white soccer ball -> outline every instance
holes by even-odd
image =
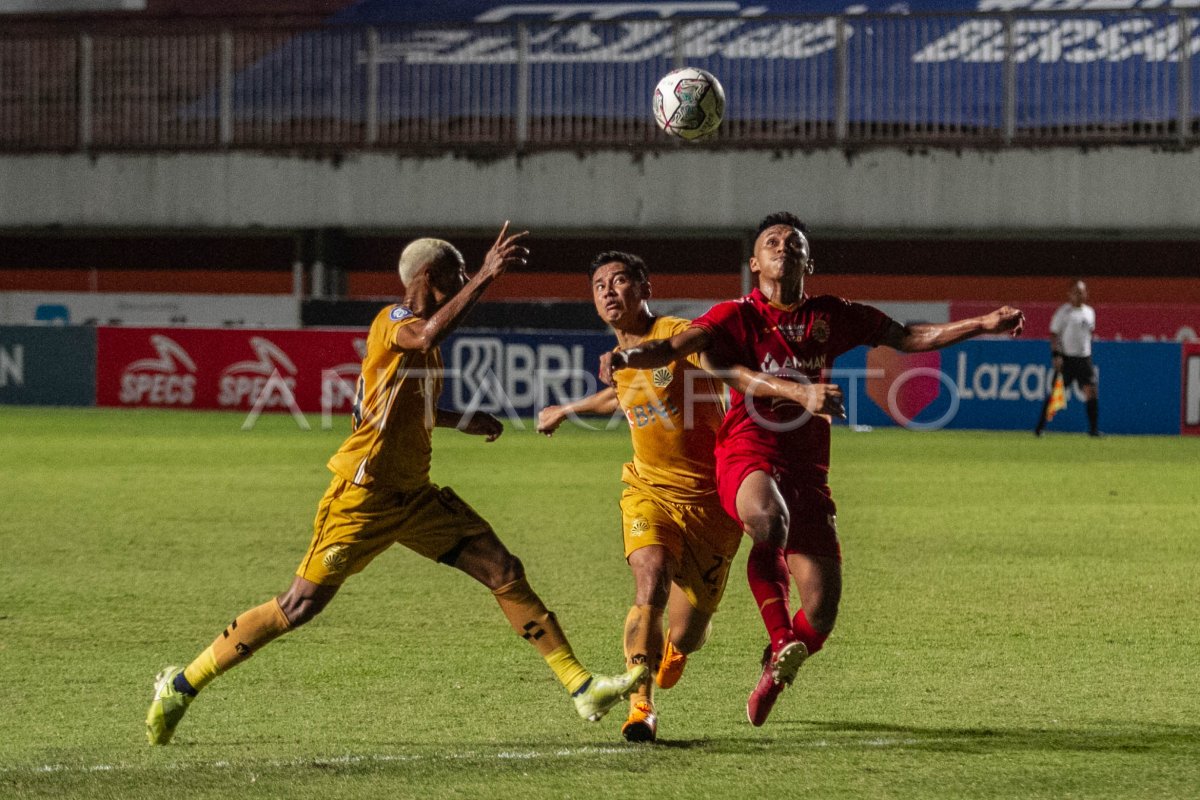
[[[725,97],[723,88],[715,76],[705,70],[690,66],[667,73],[658,83],[655,89],[653,101],[653,112],[658,126],[666,133],[691,141],[701,139],[714,133],[722,121],[725,108]]]

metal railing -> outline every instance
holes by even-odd
[[[729,100],[725,122],[709,147],[1022,146],[1106,143],[1196,145],[1198,138],[1197,20],[1182,12],[871,15],[807,17],[729,17],[550,22],[435,27],[189,30],[131,34],[83,31],[69,36],[0,36],[0,151],[51,151],[267,149],[441,151],[516,151],[542,148],[667,147],[676,143],[656,130],[650,113],[652,88],[663,73],[683,64],[705,67],[721,78]]]

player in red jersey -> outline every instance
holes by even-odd
[[[836,531],[836,509],[828,483],[831,415],[842,415],[842,395],[837,386],[820,382],[836,356],[860,345],[885,345],[906,353],[936,350],[982,334],[1020,333],[1024,319],[1021,311],[1007,306],[980,317],[948,323],[903,325],[875,308],[830,296],[810,296],[804,293],[804,278],[814,271],[804,225],[796,216],[782,211],[764,218],[759,227],[749,268],[758,276],[758,287],[745,297],[716,305],[680,334],[613,353],[601,377],[623,368],[650,369],[700,351],[713,365],[740,365],[788,380],[732,382],[732,404],[719,432],[716,445],[717,483],[722,505],[754,541],[747,565],[748,580],[770,637],[759,682],[748,699],[747,716],[756,727],[763,724],[784,687],[790,685],[803,662],[823,646],[836,622],[842,582],[840,547]],[[801,606],[793,618],[789,610],[789,572],[797,587]],[[780,384],[809,384],[803,405],[798,404],[796,391]]]

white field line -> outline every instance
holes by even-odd
[[[654,750],[640,747],[616,746],[601,747],[585,746],[547,751],[503,751],[496,753],[482,753],[470,751],[432,755],[402,754],[348,755],[324,758],[299,758],[284,760],[251,761],[234,763],[227,760],[208,762],[176,762],[162,765],[128,764],[124,763],[87,765],[50,764],[26,767],[14,766],[0,766],[0,773],[24,773],[29,774],[140,771],[158,768],[177,770],[197,769],[330,767],[346,765],[465,760],[492,760],[496,761],[558,759],[597,755],[616,755],[623,756],[640,755]],[[826,739],[788,745],[810,748],[847,747],[860,746],[876,748],[900,747],[914,745],[927,740],[874,738],[855,742],[830,743]]]

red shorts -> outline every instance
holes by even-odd
[[[761,470],[774,478],[789,511],[790,522],[785,550],[809,555],[833,557],[841,561],[841,551],[836,528],[836,506],[829,487],[825,481],[813,475],[811,465],[796,469],[789,469],[758,453],[721,451],[718,447],[716,469],[718,495],[723,508],[729,515],[742,524],[736,508],[736,499],[739,488],[748,475]]]

